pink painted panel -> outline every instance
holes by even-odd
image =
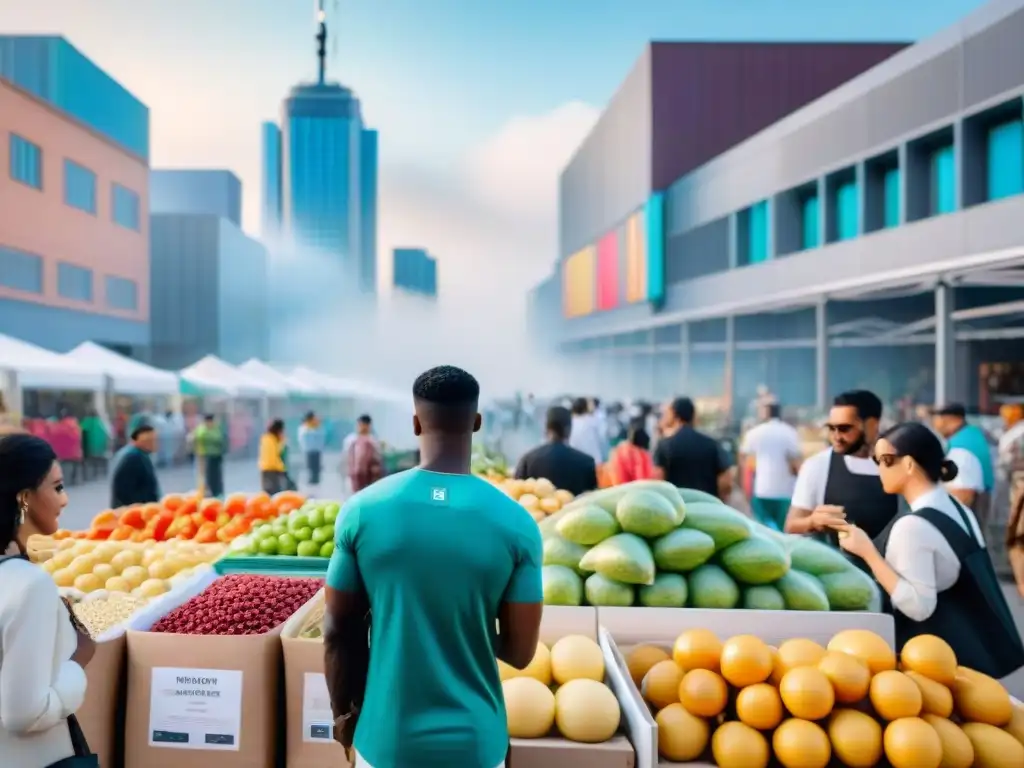
[[[600,239],[597,248],[597,310],[606,310],[615,308],[618,304],[619,292],[619,255],[618,230],[614,230]]]

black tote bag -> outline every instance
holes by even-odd
[[[74,755],[59,761],[45,768],[100,768],[98,756],[91,752],[83,731],[75,715],[71,714],[66,721],[70,734]],[[0,557],[0,565],[7,561],[15,559],[22,559],[27,560],[28,558],[22,555],[6,555]]]
[[[967,532],[946,515],[934,509],[924,509],[915,513],[936,527],[950,545],[960,562],[961,570],[957,583],[949,590],[939,596],[940,607],[933,618],[942,625],[933,629],[951,645],[961,665],[1000,679],[1024,666],[1024,646],[987,550],[975,538],[968,518],[960,504],[953,500],[966,527]]]

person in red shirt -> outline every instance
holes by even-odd
[[[652,479],[654,475],[653,462],[649,451],[650,445],[650,439],[642,419],[635,419],[630,422],[626,439],[617,446],[609,463],[609,470],[613,484],[617,485],[639,480]]]

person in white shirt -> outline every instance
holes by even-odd
[[[589,403],[586,398],[577,398],[572,405],[572,421],[569,445],[593,458],[596,466],[600,467],[607,460],[608,444],[597,417],[591,412]]]
[[[951,481],[944,483],[945,489],[955,498],[965,506],[972,507],[980,494],[985,493],[985,486],[982,466],[977,457],[968,450],[961,448],[951,448],[947,454],[947,458],[955,464],[957,469],[956,475]]]
[[[797,471],[802,453],[799,436],[795,428],[780,419],[781,407],[777,402],[761,405],[766,420],[749,430],[745,435],[741,444],[739,466],[744,467],[749,459],[754,459],[754,484],[751,504],[754,512],[761,522],[778,530],[783,530],[792,499]]]
[[[974,551],[986,546],[974,512],[954,500],[942,485],[955,479],[958,467],[945,455],[942,444],[926,426],[911,422],[897,425],[878,438],[872,456],[879,466],[881,482],[888,493],[902,495],[910,511],[900,515],[883,535],[874,540],[862,528],[850,523],[835,523],[841,548],[863,561],[890,599],[896,623],[897,650],[913,637],[924,634],[935,634],[951,645],[961,663],[980,670],[968,659],[986,654],[984,634],[993,630],[990,626],[973,627],[972,612],[985,600],[978,588],[970,588],[975,576],[968,571],[962,579],[962,562],[955,549],[962,546]]]
[[[58,529],[58,518],[67,501],[62,471],[52,448],[44,441],[31,435],[19,434],[0,438],[0,552],[5,558],[0,564],[0,704],[0,764],[5,768],[42,768],[84,753],[73,742],[71,717],[84,701],[87,683],[84,668],[93,656],[95,645],[70,612],[50,574],[27,559],[28,538],[34,534],[51,535]]]

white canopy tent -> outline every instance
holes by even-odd
[[[376,401],[393,405],[405,406],[411,414],[412,410],[411,395],[407,396],[390,389],[350,379],[323,374],[301,366],[292,370],[291,377],[318,387],[334,396],[352,398],[358,400]]]
[[[181,378],[186,382],[200,389],[224,393],[234,397],[249,398],[282,397],[287,396],[287,390],[282,386],[263,382],[248,373],[244,372],[213,355],[208,355],[192,365],[180,371]]]
[[[290,394],[309,397],[316,397],[326,395],[325,390],[312,384],[295,377],[284,374],[258,359],[252,358],[239,366],[238,370],[264,383],[283,388]]]
[[[121,394],[142,395],[160,395],[171,396],[179,393],[179,376],[175,373],[156,368],[123,356],[111,350],[91,342],[84,342],[67,354],[69,358],[98,369],[111,378],[114,391]]]
[[[16,374],[19,388],[26,389],[100,391],[104,389],[105,372],[97,365],[52,352],[24,341],[0,334],[0,370],[8,370]]]

